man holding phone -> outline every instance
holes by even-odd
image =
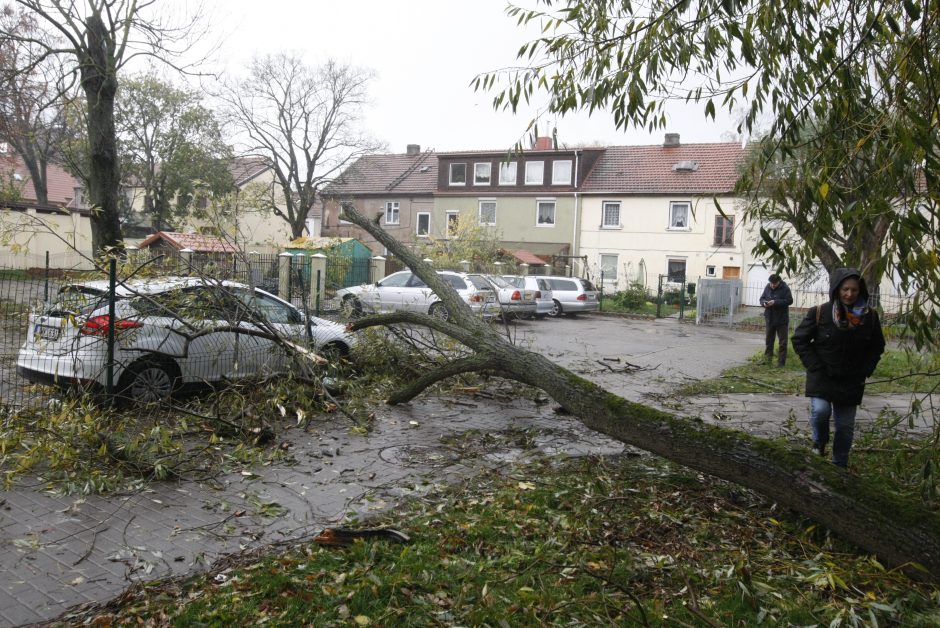
[[[789,307],[793,301],[790,289],[777,273],[769,276],[769,282],[765,288],[760,299],[760,304],[764,307],[765,325],[765,362],[768,366],[773,363],[774,340],[777,339],[778,345],[778,351],[777,368],[785,367],[788,345]]]

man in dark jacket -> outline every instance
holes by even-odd
[[[793,345],[807,371],[805,393],[811,400],[810,420],[813,434],[813,451],[823,456],[829,439],[830,416],[835,424],[832,451],[833,463],[846,468],[854,434],[855,415],[863,397],[865,381],[874,371],[885,348],[885,340],[877,313],[869,307],[869,293],[859,271],[852,268],[842,268],[833,272],[830,278],[830,301],[809,310],[792,337]]]
[[[773,356],[774,341],[777,337],[778,347],[778,357],[777,366],[782,368],[786,362],[788,346],[787,337],[789,325],[789,307],[793,301],[790,289],[777,274],[772,274],[769,278],[769,283],[765,288],[759,302],[764,307],[765,325],[765,361],[768,365],[772,363]]]

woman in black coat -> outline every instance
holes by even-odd
[[[806,369],[806,396],[811,398],[811,422],[815,452],[823,456],[829,440],[829,420],[831,415],[835,426],[832,449],[833,463],[846,468],[854,434],[855,415],[863,397],[865,381],[874,371],[885,348],[885,340],[877,313],[869,307],[869,294],[859,271],[852,268],[842,268],[833,272],[830,278],[830,302],[809,310],[792,337],[792,344]]]

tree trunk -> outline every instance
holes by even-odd
[[[113,57],[109,52],[115,45],[99,15],[90,15],[86,21],[88,44],[80,63],[82,86],[88,105],[87,124],[90,155],[89,192],[92,208],[91,224],[92,230],[92,246],[95,256],[108,247],[123,247],[119,213],[119,200],[120,178],[114,119],[114,103],[117,90],[117,80]]]
[[[560,367],[543,356],[513,345],[474,315],[453,290],[424,262],[352,207],[344,206],[344,218],[363,228],[408,265],[436,292],[451,314],[448,323],[423,314],[409,313],[373,316],[353,322],[352,330],[375,325],[399,323],[419,324],[447,334],[475,351],[473,358],[463,358],[408,385],[390,400],[399,403],[408,401],[439,378],[470,370],[492,373],[539,388],[592,429],[686,466],[758,491],[766,497],[818,521],[862,549],[877,554],[883,562],[893,567],[905,567],[915,576],[924,574],[910,568],[912,562],[923,566],[935,580],[940,580],[940,517],[919,503],[907,501],[805,452],[797,451],[741,432],[719,428],[684,419],[618,397]]]

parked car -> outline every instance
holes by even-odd
[[[572,316],[578,313],[599,310],[599,303],[598,292],[592,283],[585,279],[574,277],[551,276],[544,277],[551,289],[553,297],[553,307],[549,315],[553,317],[557,317],[563,314]]]
[[[397,311],[411,311],[425,313],[447,320],[449,316],[447,309],[436,294],[419,277],[409,270],[404,270],[392,274],[373,284],[367,284],[341,289],[336,292],[336,298],[340,299],[343,311],[349,316],[358,315],[365,311],[377,313],[387,313]],[[496,316],[499,312],[493,287],[482,275],[452,271],[437,271],[440,276],[452,286],[473,311],[487,317]]]
[[[517,287],[499,275],[485,275],[486,279],[492,284],[496,293],[501,315],[504,319],[519,318],[532,318],[536,312],[535,291],[521,287]]]
[[[516,275],[503,275],[502,278],[517,288],[523,288],[534,293],[536,307],[534,315],[538,318],[542,318],[551,313],[554,306],[551,290],[547,282],[543,277],[528,275],[524,276]]]
[[[17,357],[17,371],[29,381],[45,384],[100,387],[107,384],[108,334],[113,328],[115,340],[112,379],[118,392],[128,399],[146,402],[166,399],[182,385],[286,372],[290,364],[289,352],[273,340],[252,333],[271,332],[311,348],[320,354],[347,355],[355,341],[342,325],[315,317],[307,317],[292,305],[264,291],[234,282],[187,277],[152,280],[135,280],[116,286],[113,321],[109,313],[107,280],[66,284],[51,303],[29,316],[30,332]]]

